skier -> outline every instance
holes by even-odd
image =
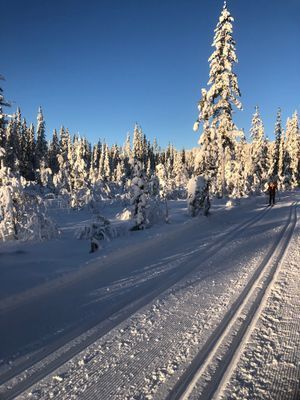
[[[269,198],[269,206],[274,205],[275,203],[275,196],[277,188],[277,183],[274,179],[270,181],[268,186]]]

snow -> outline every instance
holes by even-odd
[[[213,332],[232,305],[278,235],[286,217],[293,195],[286,194],[274,209],[264,209],[265,197],[255,197],[243,200],[237,207],[227,208],[224,201],[216,201],[210,217],[188,218],[184,202],[178,201],[171,202],[171,224],[154,226],[150,229],[140,232],[131,232],[129,236],[120,237],[111,242],[106,242],[100,256],[89,259],[91,265],[79,270],[83,278],[102,260],[110,270],[116,270],[116,263],[122,262],[124,272],[132,262],[134,267],[133,273],[117,276],[106,285],[97,285],[86,293],[86,307],[115,299],[123,293],[128,293],[143,284],[169,279],[183,269],[191,271],[132,315],[93,342],[51,374],[34,385],[17,398],[47,399],[52,398],[66,399],[75,398],[132,399],[141,396],[146,399],[165,397]],[[232,393],[243,385],[242,397],[254,378],[255,365],[275,350],[271,345],[275,340],[277,353],[267,362],[270,377],[274,369],[285,367],[286,371],[296,370],[295,364],[300,354],[294,351],[297,338],[297,325],[293,325],[291,311],[296,312],[298,305],[295,294],[298,283],[299,227],[289,251],[288,270],[281,276],[272,293],[273,312],[263,315],[266,326],[260,330],[259,342],[244,352],[252,357],[243,362],[229,389]],[[30,376],[34,371],[44,367],[48,362],[102,329],[104,322],[101,322],[26,371],[26,376]],[[71,238],[76,226],[86,223],[87,214],[77,212],[64,215],[63,234],[75,243],[75,239]],[[290,325],[283,324],[289,339],[282,342],[283,327],[279,338],[276,326],[284,320],[286,314],[291,316]],[[246,229],[238,228],[241,223],[251,217],[261,217]],[[112,205],[102,210],[115,215],[119,212]],[[13,385],[26,377],[22,374],[6,385]],[[65,285],[70,284],[73,274],[65,274]],[[281,345],[286,342],[286,349],[281,357]],[[294,295],[295,301],[291,303],[294,310],[288,307]],[[30,248],[30,244],[23,245],[24,250]],[[205,375],[204,380],[209,381],[210,375]],[[256,393],[265,393],[262,387]],[[283,376],[293,376],[287,371]],[[18,255],[9,255],[16,260]],[[273,378],[272,387],[277,385]],[[77,259],[77,268],[81,262]],[[281,314],[277,312],[283,306]]]
[[[250,400],[254,398],[259,400],[284,399],[296,399],[300,397],[299,379],[300,347],[299,342],[300,328],[300,303],[299,298],[300,278],[300,253],[299,249],[300,242],[299,219],[295,232],[290,243],[288,254],[283,260],[280,268],[272,285],[255,326],[234,370],[224,386],[222,391],[217,398],[222,399]]]

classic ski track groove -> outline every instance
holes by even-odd
[[[203,386],[201,394],[197,394],[196,398],[200,400],[205,400],[212,399],[221,382],[224,375],[230,365],[231,361],[236,354],[241,341],[243,341],[246,333],[249,327],[256,318],[261,303],[267,290],[271,283],[274,275],[279,267],[290,242],[297,220],[297,202],[293,202],[290,207],[289,216],[277,239],[260,264],[242,292],[232,307],[226,314],[224,318],[216,330],[193,360],[188,369],[183,373],[181,377],[167,396],[166,400],[185,400],[189,399],[200,380],[209,370],[212,366],[211,363],[217,361],[217,365],[212,373],[210,370],[211,378],[206,385],[201,382]],[[226,344],[229,336],[232,342]],[[258,294],[254,293],[259,288]],[[251,308],[246,310],[246,317],[245,314],[245,308]]]
[[[274,399],[300,399],[300,388],[299,384],[300,380],[299,359],[298,349],[300,326],[299,310],[300,306],[300,297],[295,295],[299,290],[299,265],[297,272],[291,268],[287,256],[281,264],[280,268],[276,272],[273,280],[275,284],[268,289],[268,296],[266,296],[266,301],[262,303],[259,318],[253,326],[248,328],[248,340],[244,340],[241,344],[239,353],[243,356],[235,358],[223,379],[215,395],[218,399],[229,391],[233,385],[229,383],[236,371],[237,365],[245,360],[245,352],[249,350],[259,339],[256,337],[261,333],[263,329],[268,329],[268,317],[272,317],[272,313],[269,308],[271,305],[275,293],[284,294],[286,296],[282,307],[277,315],[278,321],[275,328],[279,337],[285,338],[286,344],[282,349],[281,356],[285,361],[281,367],[273,367],[274,355],[270,352],[263,368],[259,373],[259,379],[267,379],[270,383],[268,387],[268,397]],[[297,249],[298,245],[296,239],[295,242],[290,244],[292,253]],[[300,228],[299,217],[299,208],[297,208],[298,213],[296,229]],[[281,300],[277,301],[282,305]]]
[[[228,230],[222,234],[217,243],[213,243],[209,248],[204,248],[200,247],[198,251],[203,251],[203,257],[201,261],[189,268],[183,273],[178,273],[178,265],[171,273],[164,285],[154,290],[137,300],[126,305],[106,320],[99,323],[95,323],[94,328],[86,329],[79,333],[74,337],[63,337],[47,349],[40,354],[38,354],[14,370],[6,372],[0,376],[0,388],[11,380],[20,376],[26,371],[33,367],[34,371],[23,379],[9,390],[4,390],[0,396],[1,400],[10,400],[21,394],[46,376],[54,371],[91,344],[103,336],[126,319],[155,299],[158,296],[167,290],[209,259],[222,249],[224,245],[232,241],[241,232],[260,221],[270,210],[270,207],[264,207],[258,215],[250,218],[238,226]],[[80,336],[85,335],[88,331],[95,329],[92,334],[80,341]],[[186,257],[183,256],[180,264],[192,257],[193,254]],[[164,266],[171,264],[168,261]],[[66,347],[65,351],[61,353],[64,347]]]

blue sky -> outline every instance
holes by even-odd
[[[109,144],[124,142],[127,131],[132,131],[135,121],[139,122],[149,139],[156,137],[162,146],[166,146],[169,141],[179,148],[189,148],[197,146],[198,134],[193,132],[192,127],[197,115],[197,104],[201,88],[206,86],[208,79],[208,58],[212,51],[213,32],[223,5],[222,0],[63,0],[57,1],[15,0],[11,2],[0,0],[2,15],[1,29],[2,45],[0,72],[7,80],[2,84],[6,98],[14,102],[13,109],[19,105],[28,122],[35,122],[38,106],[42,105],[46,121],[48,134],[63,124],[73,133],[79,132],[94,143],[100,138],[105,138]],[[300,112],[300,49],[300,0],[255,0],[251,1],[229,0],[228,5],[234,19],[234,37],[237,43],[238,64],[235,71],[238,75],[244,111],[237,111],[234,117],[236,124],[248,133],[255,104],[259,104],[268,136],[272,139],[277,108],[282,107],[284,123],[296,108]]]

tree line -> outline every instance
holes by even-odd
[[[194,132],[202,127],[198,147],[188,150],[178,150],[170,143],[165,150],[160,147],[155,139],[151,144],[139,124],[135,125],[132,134],[128,133],[124,145],[115,144],[110,146],[102,140],[93,145],[84,137],[73,135],[64,127],[53,131],[51,138],[47,141],[46,126],[41,106],[38,111],[36,125],[28,125],[19,108],[11,115],[4,112],[9,105],[0,86],[0,238],[10,236],[18,236],[15,222],[34,213],[39,214],[43,197],[49,194],[63,199],[68,207],[77,209],[102,199],[119,197],[131,199],[138,228],[145,226],[146,199],[153,198],[164,200],[186,196],[188,181],[200,176],[206,181],[211,196],[236,198],[264,192],[269,179],[276,180],[280,190],[297,188],[300,183],[300,135],[298,113],[294,113],[283,128],[280,108],[278,109],[274,131],[275,141],[268,140],[258,106],[255,107],[248,141],[243,130],[237,128],[233,121],[233,110],[242,108],[240,91],[237,76],[234,72],[234,65],[238,62],[233,35],[233,20],[225,1],[215,31],[213,43],[214,50],[209,59],[210,69],[208,87],[201,90],[201,98],[198,104],[198,117],[194,125]],[[40,217],[42,226],[46,218]]]

